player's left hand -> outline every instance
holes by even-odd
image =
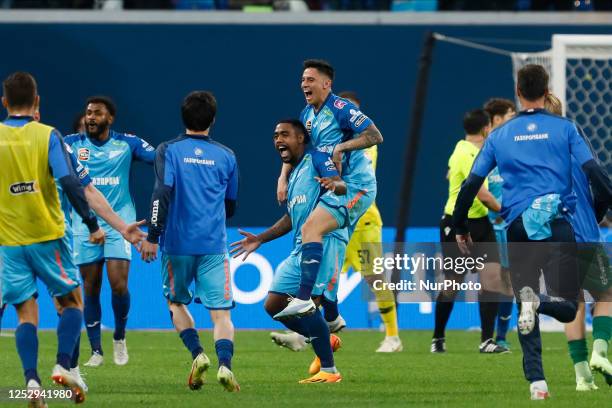
[[[460,252],[465,255],[469,255],[470,253],[469,247],[473,246],[473,242],[469,233],[463,235],[457,234],[456,236],[456,240],[458,244]]]
[[[332,160],[337,168],[339,173],[342,174],[342,164],[343,152],[339,145],[337,145],[334,149],[332,155]]]
[[[100,245],[104,244],[105,240],[105,234],[104,230],[100,227],[99,229],[94,232],[89,234],[89,242],[93,244]]]
[[[332,178],[326,177],[315,177],[315,178],[321,185],[321,186],[330,191],[335,192],[336,188],[336,182]]]
[[[158,245],[145,240],[142,243],[140,250],[141,255],[141,259],[146,262],[149,263],[156,260],[157,258]]]
[[[138,247],[141,242],[147,237],[147,234],[140,229],[139,226],[146,224],[146,220],[140,220],[142,221],[135,222],[128,225],[126,227],[121,233],[125,240]]]

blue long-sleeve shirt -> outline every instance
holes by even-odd
[[[200,255],[221,254],[226,252],[226,217],[233,215],[238,192],[238,167],[234,153],[230,149],[206,136],[182,135],[175,139],[161,144],[156,151],[155,166],[156,181],[151,203],[148,242],[157,243],[161,235],[161,248],[165,253],[173,255]]]

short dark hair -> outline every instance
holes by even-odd
[[[115,104],[110,97],[98,95],[94,96],[92,96],[88,98],[86,102],[86,106],[92,103],[105,105],[105,106],[107,110],[111,116],[115,117],[116,113],[116,106]]]
[[[298,133],[302,133],[304,136],[304,144],[309,144],[310,142],[310,136],[307,130],[303,124],[300,120],[291,118],[292,119],[285,119],[278,121],[278,124],[289,124],[293,126],[294,130]]]
[[[182,104],[181,109],[183,124],[187,129],[195,131],[204,131],[210,127],[215,117],[217,109],[217,103],[213,93],[206,91],[193,91],[186,96]]]
[[[351,100],[356,102],[356,104],[360,105],[361,102],[357,95],[357,93],[352,91],[343,91],[339,93],[338,96],[342,98]]]
[[[37,84],[34,78],[29,72],[18,71],[9,75],[3,82],[3,95],[6,99],[8,106],[12,108],[28,108],[34,105],[37,93]]]
[[[303,62],[303,69],[312,68],[316,69],[327,76],[333,81],[335,73],[333,66],[328,62],[324,60],[318,59],[308,59]]]
[[[529,101],[534,101],[545,96],[548,91],[549,83],[549,76],[543,66],[534,64],[528,64],[519,70],[517,76],[517,87],[522,97]]]
[[[477,134],[483,130],[486,126],[490,125],[490,118],[488,113],[483,109],[475,109],[468,112],[464,115],[463,122],[463,126],[466,134],[471,135]]]
[[[72,129],[74,133],[79,133],[80,131],[81,126],[81,122],[85,115],[83,112],[81,112],[74,117],[72,124]]]
[[[508,99],[500,98],[491,98],[486,102],[484,106],[484,110],[488,113],[491,119],[495,116],[503,116],[508,113],[509,110],[516,111],[516,107],[513,101]]]

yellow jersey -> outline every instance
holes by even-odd
[[[453,152],[449,159],[448,164],[449,196],[443,211],[448,215],[452,215],[454,210],[455,204],[462,184],[469,174],[471,170],[474,161],[480,150],[477,146],[465,140],[462,140],[457,143]],[[468,213],[468,218],[480,218],[488,215],[488,208],[480,201],[476,197]],[[486,188],[489,185],[485,179],[484,184]]]
[[[31,121],[20,127],[13,127],[0,123],[0,161],[2,168],[0,175],[0,246],[22,246],[57,239],[64,236],[64,215],[61,209],[57,187],[49,165],[49,147],[53,128],[35,121]]]
[[[356,226],[355,230],[362,230],[371,226],[375,226],[380,227],[383,225],[381,216],[375,202],[374,202],[363,215],[359,220]],[[374,170],[376,170],[377,158],[377,144],[364,150],[366,156],[371,162]]]

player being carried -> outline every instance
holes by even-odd
[[[290,301],[286,308],[274,317],[277,319],[312,313],[316,307],[311,298],[313,286],[317,278],[323,255],[322,237],[335,229],[348,227],[350,236],[360,218],[375,201],[377,186],[373,168],[363,149],[382,143],[383,137],[373,122],[352,103],[332,93],[332,83],[334,79],[334,69],[328,62],[320,60],[306,60],[303,65],[304,69],[302,76],[301,85],[307,104],[302,113],[300,118],[309,134],[314,148],[332,155],[333,160],[347,186],[346,196],[335,196],[334,202],[319,202],[302,226],[302,250],[300,286],[295,298]],[[288,175],[291,170],[291,165],[284,162],[278,185],[278,198],[282,201],[286,197]]]
[[[287,209],[288,213],[265,231],[258,235],[238,230],[246,238],[231,244],[231,252],[235,258],[244,254],[243,260],[263,243],[276,239],[292,231],[294,247],[290,255],[279,266],[264,306],[270,316],[275,316],[284,308],[298,292],[301,280],[301,271],[300,264],[304,262],[304,248],[302,236],[303,226],[319,202],[333,203],[337,200],[337,196],[346,194],[347,189],[329,155],[308,146],[310,139],[308,133],[300,121],[296,119],[282,120],[276,126],[273,139],[275,147],[284,163],[290,164],[292,170],[288,182]],[[320,312],[316,310],[300,319],[287,317],[281,320],[286,327],[310,339],[312,345],[317,356],[309,368],[310,378],[300,381],[300,383],[328,383],[339,382],[343,378],[334,366],[333,350],[340,347],[340,340],[334,335],[330,335],[328,326]],[[334,229],[323,237],[322,244],[323,253],[319,273],[312,289],[312,294],[318,302],[324,297],[331,302],[336,301],[337,289],[337,276],[343,261],[348,238],[347,228]]]
[[[67,136],[65,140],[77,154],[78,158],[88,169],[94,185],[101,191],[116,212],[128,223],[135,222],[136,212],[129,188],[129,180],[132,161],[137,160],[152,164],[155,156],[154,148],[145,141],[133,135],[114,131],[110,127],[116,118],[116,107],[109,98],[101,96],[89,97],[86,103],[85,118],[86,132]],[[105,263],[112,294],[112,306],[114,314],[115,328],[113,335],[113,356],[115,364],[121,365],[127,364],[129,358],[125,336],[125,332],[130,306],[130,294],[128,290],[128,276],[131,257],[131,244],[104,223],[102,225],[108,232],[104,245],[94,245],[87,242],[85,226],[76,219],[73,226],[75,237],[75,259],[84,281],[85,299],[84,316],[92,354],[85,366],[96,367],[103,363],[103,352],[101,344],[101,321],[102,315],[100,299],[103,267]]]
[[[239,391],[240,387],[231,369],[231,362],[234,350],[234,329],[229,312],[234,306],[226,242],[225,220],[234,214],[238,187],[238,167],[234,153],[223,145],[211,139],[209,132],[216,114],[217,104],[213,94],[205,91],[194,91],[184,99],[181,110],[186,133],[171,141],[163,143],[157,150],[155,163],[156,183],[151,202],[151,212],[149,224],[149,234],[141,249],[142,259],[148,262],[156,259],[159,239],[162,235],[162,266],[163,294],[167,298],[172,321],[184,344],[191,353],[193,360],[188,385],[193,390],[201,389],[210,362],[201,345],[194,321],[186,306],[194,298],[189,287],[195,281],[195,298],[209,310],[214,326],[215,347],[219,364],[217,378],[227,391]]]

